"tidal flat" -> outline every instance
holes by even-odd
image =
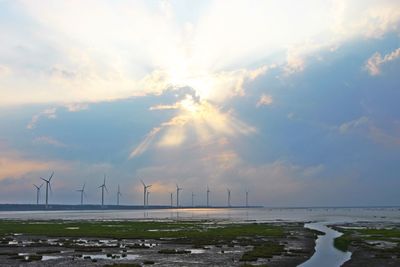
[[[310,258],[314,252],[315,241],[319,232],[305,228],[302,222],[277,222],[271,223],[249,222],[235,223],[223,220],[161,220],[79,221],[53,220],[49,221],[31,220],[0,220],[0,266],[149,266],[153,265],[162,266],[296,266]]]
[[[343,233],[344,234],[334,240],[334,246],[341,251],[348,251],[352,252],[352,256],[350,260],[344,263],[343,267],[360,266],[374,267],[383,266],[400,266],[400,223],[384,222],[353,222],[355,223],[336,224],[331,227]]]

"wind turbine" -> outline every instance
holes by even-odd
[[[194,199],[195,195],[192,191],[192,207],[194,207]]]
[[[120,185],[118,185],[117,198],[117,204],[119,207],[119,197],[123,195],[122,194],[120,191]]]
[[[85,194],[86,196],[84,189],[85,191],[85,182],[84,185],[83,184],[82,189],[75,190],[81,193],[81,199],[80,204],[83,205],[83,198]]]
[[[54,172],[52,172],[52,173],[48,180],[44,179],[45,178],[40,177],[42,180],[46,182],[46,198],[45,207],[48,208],[48,191],[50,187],[50,191],[52,191],[51,186],[51,180],[54,174]]]
[[[228,207],[231,207],[231,191],[228,187],[227,189],[228,197],[227,203]]]
[[[249,192],[250,191],[246,190],[246,207],[248,207],[248,196]]]
[[[207,207],[209,207],[209,197],[210,191],[208,185],[207,186],[207,192],[206,190],[207,194]]]
[[[176,184],[177,198],[177,207],[179,207],[179,191],[183,190],[181,189],[183,188],[179,188],[178,184]]]
[[[104,204],[104,188],[108,194],[108,190],[105,183],[106,179],[106,175],[104,175],[104,177],[103,184],[98,187],[98,188],[102,188],[102,198],[101,205],[103,208]]]
[[[146,206],[147,190],[147,189],[151,187],[153,185],[147,185],[143,182],[144,181],[140,179],[141,182],[143,186],[144,190],[144,200],[143,204],[145,208]]]
[[[37,195],[37,205],[39,205],[40,190],[43,185],[43,183],[39,186],[38,186],[34,184],[33,184],[36,189],[37,193],[36,191]]]

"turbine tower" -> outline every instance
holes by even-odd
[[[195,195],[192,191],[192,207],[194,207],[194,199]]]
[[[80,204],[83,205],[83,198],[85,194],[84,189],[85,191],[85,182],[84,185],[83,184],[82,189],[75,190],[81,193],[81,195]]]
[[[120,185],[118,185],[117,198],[117,204],[119,207],[120,197],[121,195],[122,197],[122,193],[120,191]]]
[[[50,187],[50,191],[52,191],[51,186],[51,180],[54,174],[54,172],[52,172],[52,173],[48,180],[41,177],[40,178],[44,181],[46,182],[46,198],[45,207],[48,208],[48,192]]]
[[[183,190],[181,189],[183,188],[179,188],[178,184],[176,184],[176,188],[177,198],[177,207],[179,207],[179,191]]]
[[[174,193],[170,192],[170,206],[173,207],[173,194]]]
[[[149,198],[150,192],[151,191],[147,190],[146,201],[147,206],[149,206]]]
[[[40,190],[43,185],[43,183],[39,186],[38,186],[34,184],[33,184],[36,189],[36,194],[37,196],[36,201],[37,199],[36,204],[39,205]]]
[[[104,177],[103,184],[98,187],[99,188],[103,189],[102,190],[102,193],[101,206],[104,207],[104,188],[108,194],[108,190],[106,186],[106,185],[105,181],[106,183],[106,175],[104,175]]]
[[[144,190],[144,201],[143,203],[144,209],[147,205],[146,201],[147,197],[147,189],[151,187],[153,185],[147,185],[140,179],[141,182],[143,186]]]
[[[209,207],[209,197],[210,191],[208,185],[207,186],[207,192],[206,190],[207,194],[207,203],[206,201],[207,205],[205,206]]]
[[[228,196],[227,203],[228,207],[231,207],[231,191],[228,187],[227,190]]]
[[[250,191],[246,190],[246,207],[248,207],[248,196],[249,192]]]

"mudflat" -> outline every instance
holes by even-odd
[[[303,227],[303,223],[267,223],[247,222],[237,223],[221,220],[168,220],[146,221],[141,220],[117,221],[34,221],[0,220],[0,266],[141,266],[145,265],[174,266],[296,266],[310,258],[314,252],[315,241],[318,232]]]
[[[350,260],[344,263],[343,267],[362,266],[372,267],[385,266],[400,266],[400,224],[391,222],[359,222],[355,223],[337,224],[332,227],[344,234],[340,237],[336,238],[334,244],[337,249],[344,251],[351,251],[352,255]]]

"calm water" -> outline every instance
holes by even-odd
[[[141,210],[130,210],[80,211],[29,211],[7,212],[0,212],[0,219],[24,219],[28,220],[32,219],[43,220],[61,219],[70,220],[83,220],[87,219],[94,220],[112,220],[135,219],[228,219],[234,221],[252,220],[263,221],[281,221],[320,222],[343,222],[366,221],[385,221],[400,222],[400,207],[394,208],[278,208],[222,209],[171,209],[149,210],[145,211]]]
[[[351,258],[351,252],[343,252],[337,249],[333,245],[334,239],[342,235],[343,234],[330,228],[326,226],[326,223],[322,222],[318,222],[312,223],[305,224],[305,227],[323,232],[326,234],[324,235],[320,235],[317,240],[315,249],[316,251],[312,257],[307,261],[298,267],[318,267],[316,266],[333,267],[340,266]]]

